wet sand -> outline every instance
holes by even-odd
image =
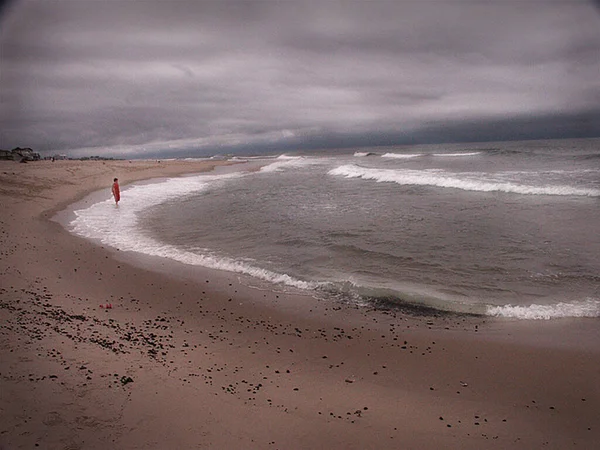
[[[411,315],[405,312],[381,311],[316,300],[310,297],[248,288],[234,274],[182,267],[165,261],[138,258],[73,236],[51,218],[66,206],[101,188],[109,194],[113,176],[119,178],[122,187],[133,181],[209,170],[216,162],[144,161],[46,161],[24,164],[0,160],[1,233],[0,270],[0,449],[40,448],[55,449],[231,449],[334,449],[468,449],[595,448],[600,440],[600,347],[596,319],[524,323],[477,317]]]

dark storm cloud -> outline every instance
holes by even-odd
[[[600,126],[585,119],[596,112],[600,95],[600,17],[593,3],[582,0],[485,2],[473,1],[418,2],[242,1],[163,1],[24,0],[11,2],[2,15],[0,99],[0,148],[28,145],[41,150],[70,150],[74,154],[99,153],[127,155],[202,151],[324,147],[437,141],[488,140],[502,134],[506,139],[600,135]]]

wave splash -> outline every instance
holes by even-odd
[[[382,158],[406,159],[409,159],[416,158],[424,155],[420,153],[414,154],[406,154],[390,153],[386,153],[382,155]]]
[[[287,274],[261,268],[256,261],[223,256],[206,249],[194,249],[190,251],[161,243],[146,234],[138,225],[139,215],[143,210],[173,199],[180,199],[190,194],[206,190],[232,178],[247,176],[243,172],[223,175],[204,175],[171,179],[158,183],[130,186],[125,188],[120,208],[116,208],[111,199],[97,203],[87,208],[75,211],[76,218],[69,224],[72,231],[81,236],[98,240],[104,244],[125,251],[132,251],[154,256],[165,257],[185,264],[223,270],[250,276],[267,282],[314,292],[323,292],[354,300],[358,305],[388,301],[392,304],[406,305],[458,313],[472,313],[500,317],[527,320],[547,320],[571,317],[600,317],[600,300],[590,298],[580,302],[568,302],[546,305],[512,306],[478,305],[476,311],[469,310],[466,305],[444,298],[424,298],[411,292],[385,291],[370,289],[357,283],[345,283],[321,281],[305,281]],[[426,171],[369,169],[354,165],[344,165],[328,172],[328,174],[395,182],[402,176],[413,176],[429,183],[417,183],[440,186],[447,178],[457,183],[465,181],[450,177],[443,171]],[[276,162],[307,162],[303,159],[286,157]],[[476,180],[480,185],[486,181]],[[398,184],[410,184],[405,181]],[[575,195],[562,193],[557,195]]]
[[[96,203],[88,208],[74,211],[75,218],[69,225],[72,232],[86,238],[98,240],[104,244],[125,251],[131,251],[153,256],[163,257],[189,265],[199,266],[249,275],[255,278],[277,284],[281,284],[302,289],[316,289],[321,283],[303,281],[290,276],[254,266],[251,262],[217,255],[208,250],[189,251],[162,243],[145,234],[138,226],[139,213],[149,208],[176,198],[180,199],[188,195],[200,192],[228,179],[242,177],[239,173],[217,176],[203,176],[169,179],[163,182],[144,185],[135,185],[124,189],[120,207],[116,208],[112,199]]]
[[[560,303],[552,305],[539,305],[535,304],[526,306],[515,306],[511,305],[497,306],[487,306],[487,315],[498,317],[513,318],[531,320],[548,320],[562,318],[582,318],[589,317],[591,318],[600,317],[600,301],[592,299],[585,299],[587,300],[568,303]]]
[[[440,157],[463,157],[480,155],[482,153],[480,152],[465,152],[461,153],[434,153],[433,156]]]
[[[289,169],[297,169],[315,164],[319,162],[313,159],[300,156],[293,156],[281,155],[276,158],[274,162],[268,165],[261,167],[260,172],[264,173],[279,172]]]
[[[382,169],[367,168],[352,164],[340,166],[329,171],[327,174],[349,178],[357,178],[379,182],[390,182],[402,185],[431,186],[483,192],[502,192],[529,195],[581,196],[600,197],[600,189],[585,189],[562,185],[532,186],[502,181],[491,181],[483,178],[483,174],[477,176],[472,174],[459,175],[437,170]]]
[[[362,306],[397,310],[411,314],[428,315],[450,314],[484,316],[525,320],[552,320],[566,318],[600,318],[600,300],[589,298],[583,301],[563,302],[550,304],[514,305],[495,305],[476,303],[467,303],[430,292],[411,289],[401,291],[390,289],[374,288],[349,280],[318,287],[320,292],[324,292],[333,297],[354,303],[358,306]]]
[[[427,153],[392,153],[394,152],[385,153],[380,157],[384,158],[407,159],[430,156],[437,157],[464,157],[480,155],[482,153],[478,151],[476,152],[470,152],[448,153],[433,153],[429,154]]]

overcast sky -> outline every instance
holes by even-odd
[[[592,0],[401,0],[391,1],[217,0],[213,1],[145,0],[14,0],[0,12],[0,149],[27,146],[42,151],[136,157],[170,151],[172,155],[222,151],[264,150],[508,139],[600,136],[600,8]]]

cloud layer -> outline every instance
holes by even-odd
[[[494,124],[502,124],[501,139],[600,135],[600,16],[594,4],[585,0],[497,2],[447,1],[400,2],[260,1],[85,1],[22,0],[11,3],[3,12],[1,43],[0,147],[29,146],[39,149],[128,156],[165,153],[182,154],[196,151],[282,149],[322,146],[497,139],[498,129]],[[563,124],[558,134],[553,125]]]

